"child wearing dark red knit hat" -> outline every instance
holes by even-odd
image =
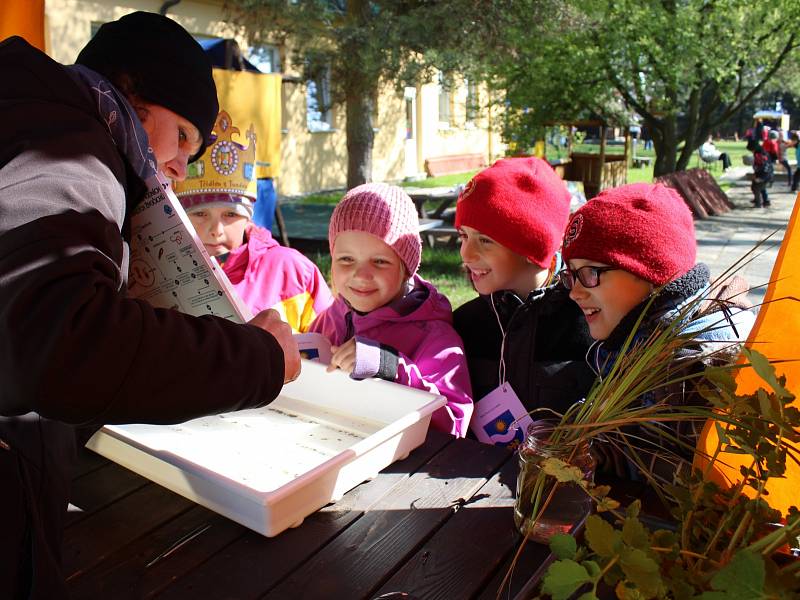
[[[693,334],[698,341],[698,351],[720,357],[722,351],[739,352],[736,342],[745,340],[755,319],[744,299],[747,284],[740,278],[734,278],[724,287],[713,286],[717,296],[713,297],[709,268],[704,263],[696,264],[696,242],[691,212],[676,191],[660,184],[637,183],[607,190],[590,200],[573,215],[566,230],[562,250],[567,267],[559,273],[559,278],[585,316],[592,336],[596,341],[586,358],[598,375],[604,375],[611,369],[634,328],[633,345],[645,339],[657,328],[680,318],[685,320],[681,331]],[[700,399],[683,388],[679,391],[658,390],[641,397],[642,404],[650,404],[666,396],[671,404],[687,404]],[[691,423],[671,427],[674,433],[692,444],[696,434]],[[686,316],[682,311],[690,306],[694,314]],[[669,444],[662,439],[655,444]]]
[[[454,312],[454,325],[464,341],[475,399],[480,397],[471,429],[480,440],[506,444],[521,440],[525,428],[508,428],[511,422],[536,408],[548,408],[561,412],[584,396],[595,378],[583,360],[591,342],[584,319],[561,286],[552,284],[558,261],[557,253],[569,214],[570,195],[564,183],[546,162],[538,158],[503,158],[478,174],[466,185],[457,202],[455,223],[461,240],[461,256],[466,270],[479,296]]]
[[[310,331],[324,334],[334,346],[329,370],[342,369],[355,379],[375,377],[443,395],[447,398],[447,405],[433,413],[431,423],[433,427],[459,437],[465,436],[472,413],[471,389],[462,343],[452,326],[452,311],[449,300],[417,274],[421,255],[418,218],[413,201],[401,188],[383,183],[369,183],[351,189],[335,208],[329,224],[329,240],[331,255],[331,277],[336,298],[333,304],[312,323]]]

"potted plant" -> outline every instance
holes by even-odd
[[[769,387],[748,395],[736,395],[732,371],[744,365],[733,360],[740,348],[730,345],[698,352],[697,331],[686,326],[704,298],[684,307],[669,324],[649,333],[645,339],[634,339],[644,311],[614,364],[583,400],[549,425],[546,441],[552,451],[531,461],[523,455],[515,517],[527,540],[545,531],[556,559],[542,579],[541,593],[556,598],[594,599],[602,585],[610,587],[618,598],[700,598],[711,600],[726,598],[795,597],[800,590],[800,565],[783,563],[776,553],[800,533],[800,514],[791,510],[781,527],[776,525],[782,515],[767,506],[764,484],[771,477],[782,475],[786,459],[797,460],[792,443],[799,441],[800,413],[789,405],[794,398],[767,360],[755,351],[744,350],[744,356]],[[586,445],[597,440],[611,446],[651,482],[673,515],[676,530],[649,531],[640,516],[637,502],[623,512],[609,495],[610,487],[595,484],[581,460]],[[702,422],[714,418],[720,442],[702,471],[680,470],[675,483],[659,479],[641,453],[641,439],[648,438],[648,455],[656,447],[662,461],[680,463],[680,455],[695,450],[672,426],[685,422]],[[584,544],[552,527],[536,527],[542,521],[547,525],[560,503],[553,500],[566,488],[577,489],[594,502],[598,514],[586,518]],[[707,480],[710,467],[731,453],[751,456],[751,466],[742,469],[743,482],[726,491]],[[641,399],[665,388],[690,385],[702,403],[674,406],[665,400],[643,403]],[[738,590],[747,595],[726,595]],[[536,466],[526,470],[526,460]]]

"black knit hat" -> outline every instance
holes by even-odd
[[[197,127],[203,139],[202,147],[192,160],[200,157],[209,141],[219,108],[210,62],[202,48],[181,25],[166,17],[155,13],[135,12],[101,26],[95,35],[79,54],[76,63],[83,65],[118,83],[120,76],[128,76],[136,89],[128,90],[148,102],[162,106],[185,118]]]

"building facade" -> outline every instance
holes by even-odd
[[[441,157],[461,155],[480,155],[483,163],[488,164],[504,152],[498,125],[493,122],[484,89],[461,80],[448,88],[435,82],[408,88],[401,93],[389,82],[379,94],[374,122],[373,180],[393,182],[424,176],[427,162],[433,164]],[[266,72],[283,72],[281,119],[281,167],[275,183],[279,194],[289,196],[345,187],[347,163],[344,106],[334,106],[325,113],[317,112],[316,99],[319,95],[315,83],[301,81],[287,64],[285,48],[267,46],[251,47],[243,33],[226,22],[221,0],[183,0],[169,8],[168,14],[199,39],[216,38],[235,38],[248,59]],[[45,42],[48,54],[59,62],[70,64],[101,24],[137,10],[158,12],[162,5],[161,0],[126,0],[122,3],[99,0],[45,0]]]

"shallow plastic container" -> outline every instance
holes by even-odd
[[[90,439],[86,447],[161,485],[266,536],[274,536],[288,528],[300,525],[304,518],[362,482],[375,477],[379,471],[399,459],[424,442],[432,413],[446,403],[445,397],[379,380],[354,381],[341,371],[326,374],[324,365],[304,360],[301,377],[284,387],[280,397],[264,408],[228,413],[194,420],[176,425],[139,425],[105,426]]]

